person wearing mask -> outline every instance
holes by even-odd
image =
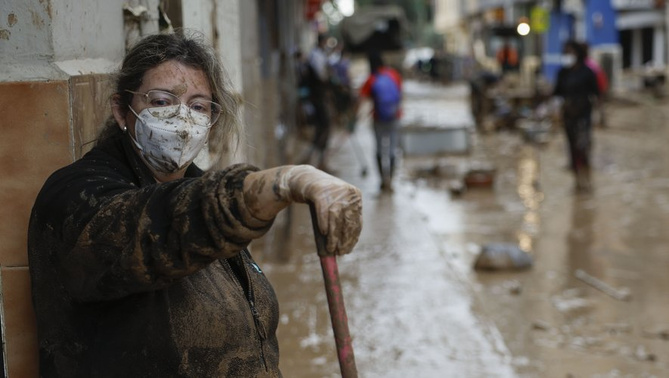
[[[360,89],[358,99],[354,108],[354,114],[358,114],[359,109],[363,100],[371,99],[373,103],[373,125],[376,143],[376,160],[381,183],[380,187],[382,191],[392,191],[392,180],[394,175],[396,159],[395,155],[398,145],[399,120],[401,116],[402,86],[402,79],[399,73],[391,67],[385,65],[380,52],[370,52],[368,56],[370,74]]]
[[[591,119],[593,102],[599,95],[599,90],[596,75],[585,63],[586,53],[582,43],[571,40],[564,43],[563,54],[563,66],[558,72],[553,95],[562,98],[562,113],[563,125],[568,145],[570,167],[575,176],[576,186],[577,191],[586,192],[591,190],[591,165],[592,127]]]
[[[361,231],[361,195],[358,189],[311,166],[284,166],[263,170],[243,163],[205,172],[192,162],[206,144],[214,156],[227,147],[240,128],[237,115],[238,103],[213,49],[197,35],[181,31],[145,37],[129,50],[118,73],[111,102],[112,113],[94,148],[79,160],[56,171],[47,179],[32,208],[28,236],[28,254],[39,347],[40,377],[281,377],[276,330],[279,318],[277,299],[270,283],[247,249],[248,243],[266,233],[278,212],[293,203],[310,203],[316,208],[317,228],[325,235],[327,253],[334,255],[350,253]]]

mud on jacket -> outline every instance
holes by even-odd
[[[192,164],[183,179],[157,184],[123,135],[119,133],[93,149],[81,159],[57,171],[47,180],[34,205],[29,226],[28,245],[33,301],[37,318],[41,377],[281,377],[278,367],[278,345],[275,333],[278,322],[278,304],[271,285],[246,249],[251,240],[263,235],[273,223],[254,218],[245,206],[242,193],[243,181],[247,174],[258,169],[247,165],[235,165],[224,170],[205,173]]]

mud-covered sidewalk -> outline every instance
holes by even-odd
[[[591,195],[574,195],[572,178],[566,168],[565,144],[557,128],[545,146],[528,145],[517,132],[472,134],[472,152],[465,157],[419,158],[405,156],[393,194],[381,194],[373,159],[373,137],[368,120],[360,124],[351,140],[344,134],[335,135],[333,163],[338,175],[363,189],[365,223],[360,242],[353,253],[338,260],[360,377],[645,377],[669,375],[669,296],[668,255],[669,188],[668,109],[650,99],[645,105],[611,102],[607,108],[609,128],[595,130],[594,191]],[[306,207],[295,207],[292,213],[292,230],[283,260],[261,256],[263,267],[275,286],[281,305],[281,366],[285,377],[337,377],[339,373],[321,275]],[[483,244],[509,241],[531,251],[534,267],[520,272],[478,272],[471,268]],[[497,170],[493,188],[470,189],[456,196],[441,173],[473,163],[492,163]],[[469,106],[462,86],[438,88],[445,107],[457,108],[460,115]],[[619,300],[574,276],[579,270],[615,289],[628,289],[630,300]],[[366,151],[363,163],[355,153],[356,142]]]

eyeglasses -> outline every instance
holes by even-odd
[[[150,90],[145,93],[126,90],[127,92],[141,96],[150,107],[159,108],[165,108],[166,111],[156,112],[155,114],[158,118],[165,119],[172,118],[179,114],[181,101],[177,96],[169,92],[158,90]],[[211,126],[217,121],[221,113],[222,109],[220,104],[200,98],[196,98],[187,103],[188,115],[192,121],[203,126]],[[191,112],[195,112],[198,116],[194,116]]]

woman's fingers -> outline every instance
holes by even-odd
[[[355,187],[340,179],[309,167],[297,166],[283,176],[291,178],[283,180],[292,183],[288,186],[291,190],[291,199],[300,202],[309,202],[313,204],[316,213],[317,229],[325,238],[325,253],[338,255],[349,253],[357,241],[361,230],[362,206],[362,199],[361,192]]]
[[[333,201],[321,212],[326,219],[321,225],[326,224],[326,249],[328,253],[340,255],[350,253],[357,242],[362,228],[362,202],[360,194],[356,188],[351,187],[346,190],[346,195],[340,197]]]
[[[349,202],[347,207],[343,210],[342,215],[339,220],[341,228],[340,233],[342,236],[340,240],[340,253],[343,254],[349,253],[357,243],[362,227],[362,200],[356,188],[355,196],[351,198],[351,202]]]

